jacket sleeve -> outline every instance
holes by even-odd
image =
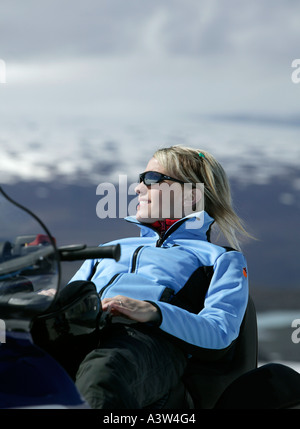
[[[185,310],[170,304],[158,301],[154,303],[159,307],[162,317],[162,321],[160,325],[160,329],[169,334],[183,341],[194,348],[200,347],[202,348],[219,350],[227,347],[237,338],[248,301],[248,280],[246,262],[243,255],[239,252],[235,251],[230,251],[222,254],[216,261],[214,267],[214,273],[205,298],[204,307],[198,314],[191,313]]]

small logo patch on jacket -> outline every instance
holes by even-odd
[[[243,274],[246,279],[247,277],[247,270],[245,266],[243,269]]]

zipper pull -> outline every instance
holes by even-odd
[[[157,241],[156,243],[156,247],[160,247],[162,244],[164,240],[164,236],[167,229],[166,221],[159,221],[160,225],[160,237]]]
[[[156,245],[156,247],[161,247],[161,246],[163,242],[164,241],[162,237],[161,237],[157,240]]]

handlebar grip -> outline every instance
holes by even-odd
[[[119,244],[115,245],[96,247],[74,246],[66,246],[58,249],[60,256],[61,261],[70,261],[90,259],[107,258],[114,258],[117,262],[120,258],[121,253],[121,249]]]

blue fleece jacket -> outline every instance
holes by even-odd
[[[137,299],[151,301],[159,308],[162,317],[159,328],[163,331],[191,346],[217,350],[226,348],[237,338],[248,300],[248,281],[246,261],[242,253],[215,245],[208,241],[208,233],[214,220],[204,211],[186,217],[173,224],[162,239],[152,227],[139,223],[133,216],[125,220],[136,223],[141,229],[140,236],[110,242],[109,245],[119,243],[121,247],[121,258],[117,263],[114,259],[86,260],[71,281],[90,279],[95,263],[98,263],[97,268],[91,279],[96,286],[101,298],[112,297],[119,294]],[[209,280],[204,280],[209,272]],[[203,291],[203,303],[200,297]]]

